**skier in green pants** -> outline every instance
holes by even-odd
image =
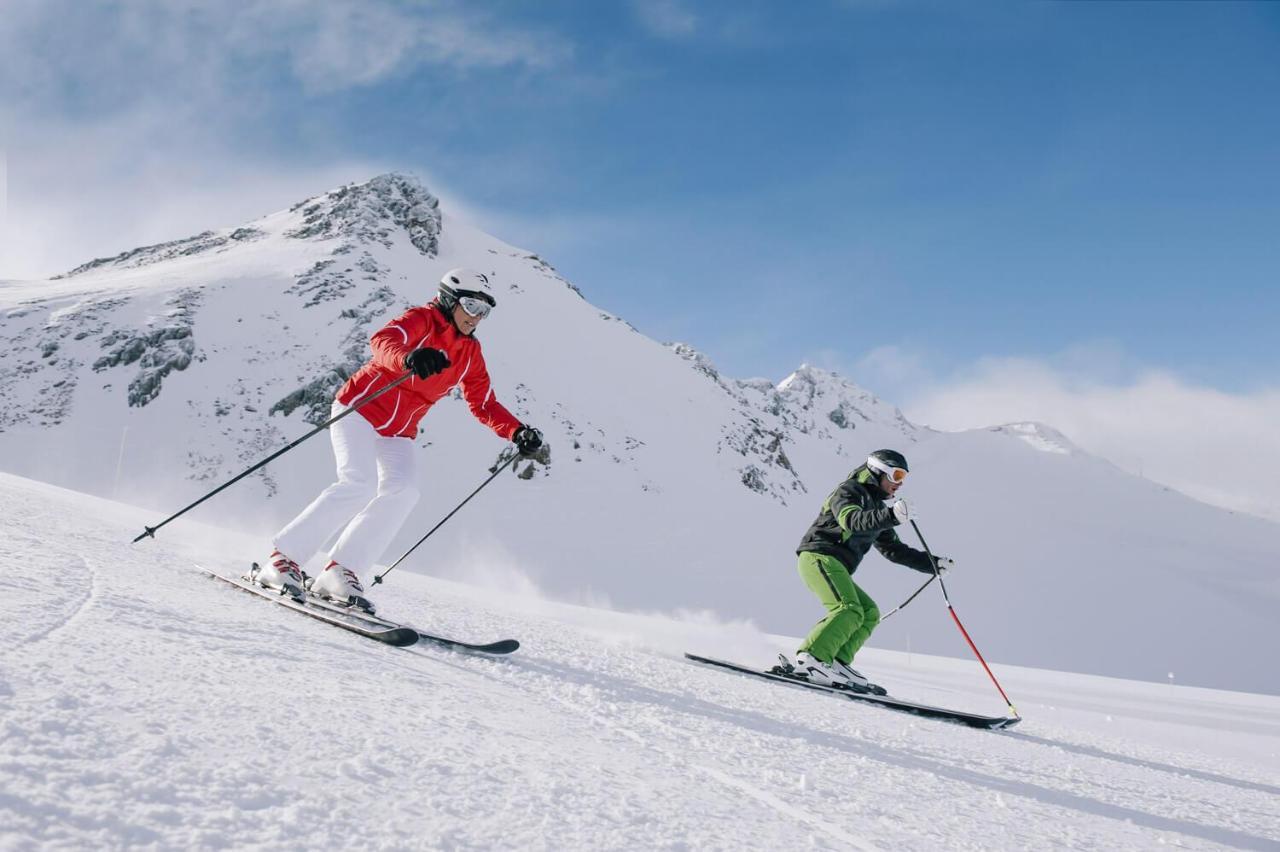
[[[872,544],[889,560],[924,573],[933,574],[928,555],[901,542],[893,527],[907,522],[913,516],[907,502],[901,499],[887,507],[885,500],[894,496],[905,480],[909,469],[905,457],[897,451],[885,449],[876,451],[831,493],[797,549],[799,575],[829,611],[826,617],[816,625],[803,642],[797,654],[795,673],[821,684],[843,686],[862,691],[879,691],[849,664],[880,621],[880,613],[875,603],[851,578]],[[954,566],[952,559],[935,556],[939,574]]]

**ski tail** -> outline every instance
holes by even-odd
[[[410,628],[367,624],[313,607],[306,603],[300,603],[291,596],[269,590],[241,578],[230,578],[201,567],[201,571],[207,576],[289,610],[367,638],[397,647],[411,646],[419,641],[419,634]]]
[[[511,654],[521,647],[518,640],[509,638],[485,643],[475,643],[429,633],[382,617],[357,606],[339,604],[308,592],[302,600],[288,599],[307,614],[333,623],[332,619],[339,619],[342,627],[389,644],[408,645],[421,641],[457,651],[496,656]],[[234,580],[199,566],[202,572],[277,603],[277,594],[251,581],[258,563],[254,563],[248,575]],[[328,614],[329,618],[321,618],[321,614]]]

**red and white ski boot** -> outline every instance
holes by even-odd
[[[339,605],[360,609],[370,614],[375,613],[375,607],[367,597],[358,576],[352,571],[331,560],[322,572],[309,582],[308,590],[313,595]]]

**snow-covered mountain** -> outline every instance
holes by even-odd
[[[0,467],[13,473],[153,508],[157,520],[310,429],[326,413],[333,390],[367,357],[367,336],[405,307],[428,301],[442,272],[455,265],[481,268],[498,285],[499,306],[480,330],[498,396],[519,416],[543,428],[552,444],[551,461],[497,481],[406,562],[407,569],[497,588],[528,587],[562,599],[650,610],[709,610],[788,634],[804,633],[821,612],[795,574],[793,548],[830,489],[872,449],[890,445],[906,452],[914,470],[909,486],[931,546],[960,563],[950,585],[953,601],[986,654],[998,661],[1104,674],[1280,693],[1280,677],[1268,656],[1280,636],[1268,613],[1280,601],[1275,524],[1210,507],[1115,469],[1042,424],[1015,424],[957,434],[935,433],[838,375],[804,365],[780,383],[727,378],[690,345],[661,345],[590,302],[544,260],[459,223],[412,177],[388,175],[330,192],[250,223],[85,264],[50,281],[0,283]],[[424,498],[386,557],[397,556],[484,479],[504,444],[473,421],[462,402],[445,400],[424,422],[420,468]],[[196,510],[195,519],[268,536],[331,479],[331,451],[321,435]],[[876,633],[878,647],[963,656],[968,653],[932,590]],[[887,610],[924,578],[872,555],[856,578]],[[264,555],[247,547],[228,556],[242,561]],[[400,594],[391,582],[379,589],[384,599]]]
[[[524,645],[508,659],[481,659],[422,646],[393,649],[296,615],[204,578],[193,567],[254,544],[255,538],[185,522],[145,548],[128,543],[149,512],[0,474],[0,663],[0,849],[476,849],[569,850],[700,849],[1274,849],[1280,836],[1280,698],[996,666],[1025,720],[1009,732],[977,731],[685,664],[684,648],[760,662],[795,640],[760,634],[740,622],[620,614],[542,601],[516,590],[495,592],[406,573],[384,609],[424,627],[482,639],[516,635]],[[903,696],[998,715],[1004,705],[974,662],[872,649],[863,667]]]

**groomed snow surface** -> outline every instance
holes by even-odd
[[[483,589],[398,571],[376,595],[384,614],[464,638],[519,637],[524,648],[508,659],[479,658],[426,647],[392,649],[288,612],[199,576],[196,561],[235,571],[258,543],[192,524],[172,524],[154,541],[129,544],[151,514],[11,476],[0,476],[0,568],[8,591],[0,602],[0,849],[218,848],[313,849],[1021,849],[1280,848],[1280,698],[994,666],[1026,721],[1005,733],[916,718],[694,666],[679,659],[683,649],[763,664],[795,641],[694,615],[646,617],[546,602],[510,588]],[[957,635],[956,659],[866,650],[863,669],[900,696],[995,714],[1004,705]],[[967,624],[981,646],[982,624]]]

